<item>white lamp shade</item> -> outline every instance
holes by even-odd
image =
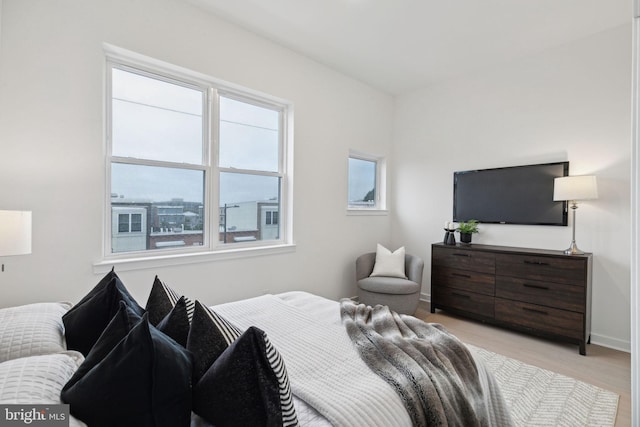
[[[22,255],[31,253],[32,235],[32,211],[18,211],[0,210],[0,256]]]
[[[573,201],[597,199],[598,195],[597,190],[596,176],[567,176],[567,177],[554,178],[554,192],[553,201]]]

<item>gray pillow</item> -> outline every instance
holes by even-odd
[[[83,356],[78,352],[72,351],[59,352],[61,353],[26,357],[0,363],[0,404],[61,404],[60,393],[65,384],[84,360]]]
[[[23,357],[56,353],[66,350],[66,347],[62,317],[72,306],[68,303],[37,303],[9,308],[0,309],[0,363],[10,360]]]

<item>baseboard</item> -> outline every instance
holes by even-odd
[[[430,304],[430,294],[421,293],[420,296],[420,300],[425,302],[429,302]]]
[[[591,343],[616,350],[623,351],[629,353],[631,352],[631,345],[629,341],[622,340],[608,336],[591,333]]]

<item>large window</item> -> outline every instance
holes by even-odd
[[[379,211],[385,209],[384,184],[385,164],[382,158],[362,153],[352,151],[349,156],[348,165],[348,209],[353,210],[374,210]]]
[[[143,255],[166,251],[208,251],[227,247],[270,245],[287,242],[287,229],[279,219],[286,215],[286,162],[286,131],[287,105],[261,96],[223,87],[199,75],[191,78],[183,69],[178,72],[169,68],[144,66],[120,56],[109,57],[107,72],[107,126],[109,191],[106,253],[111,254],[133,252]]]

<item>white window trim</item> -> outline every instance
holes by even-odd
[[[278,254],[291,253],[296,251],[296,245],[287,243],[268,246],[239,247],[234,245],[233,249],[211,251],[189,252],[186,250],[179,253],[173,253],[163,250],[161,255],[144,257],[131,257],[119,259],[102,260],[93,264],[93,274],[106,274],[114,267],[118,272],[125,271],[129,271],[153,268],[158,268],[220,261]]]
[[[387,167],[386,157],[355,150],[349,150],[349,154],[348,159],[356,159],[374,162],[376,163],[376,179],[375,206],[369,207],[358,207],[350,206],[347,199],[347,215],[370,215],[374,216],[379,215],[388,215],[387,204],[387,187],[386,183]]]
[[[203,166],[179,164],[181,168],[192,168],[205,171],[208,181],[205,190],[204,201],[209,213],[204,218],[205,230],[203,246],[186,248],[178,250],[167,249],[124,253],[111,253],[110,242],[111,234],[110,210],[111,196],[111,162],[127,163],[127,159],[111,155],[111,134],[110,99],[106,99],[105,118],[105,204],[102,223],[104,241],[102,259],[92,265],[95,274],[106,272],[114,265],[120,270],[134,270],[158,266],[179,265],[287,252],[295,250],[293,239],[293,105],[289,101],[243,87],[105,43],[103,47],[105,54],[105,88],[111,84],[110,65],[129,67],[163,77],[170,81],[179,80],[181,84],[190,84],[198,88],[208,88],[205,124],[205,134],[211,140],[205,145]],[[280,219],[281,233],[280,239],[274,240],[220,245],[218,241],[218,231],[219,213],[217,207],[219,192],[217,188],[219,171],[217,164],[218,156],[218,134],[211,131],[212,121],[219,117],[217,101],[220,94],[244,101],[281,110],[280,170],[277,175],[281,177]],[[159,162],[149,160],[135,162],[166,166],[168,162]],[[209,148],[215,152],[209,153]]]
[[[222,173],[235,173],[280,178],[281,184],[280,206],[284,216],[281,229],[281,237],[277,240],[268,240],[273,244],[288,244],[292,229],[283,225],[290,225],[289,214],[284,207],[283,200],[287,200],[287,207],[293,202],[288,196],[289,192],[285,180],[292,173],[288,166],[290,160],[287,151],[290,146],[287,142],[289,117],[287,117],[288,110],[286,105],[267,102],[263,99],[221,89],[215,91],[215,117],[217,121],[219,117],[219,100],[220,96],[274,110],[279,112],[280,122],[279,149],[282,154],[279,156],[277,172],[253,170],[223,167],[219,167],[219,131],[214,137],[215,141],[213,145],[216,150],[213,163],[214,176],[218,176]],[[217,238],[213,243],[213,250],[222,250],[229,248],[261,246],[270,245],[263,243],[246,242],[220,243]],[[219,192],[215,190],[213,205],[219,207]]]

